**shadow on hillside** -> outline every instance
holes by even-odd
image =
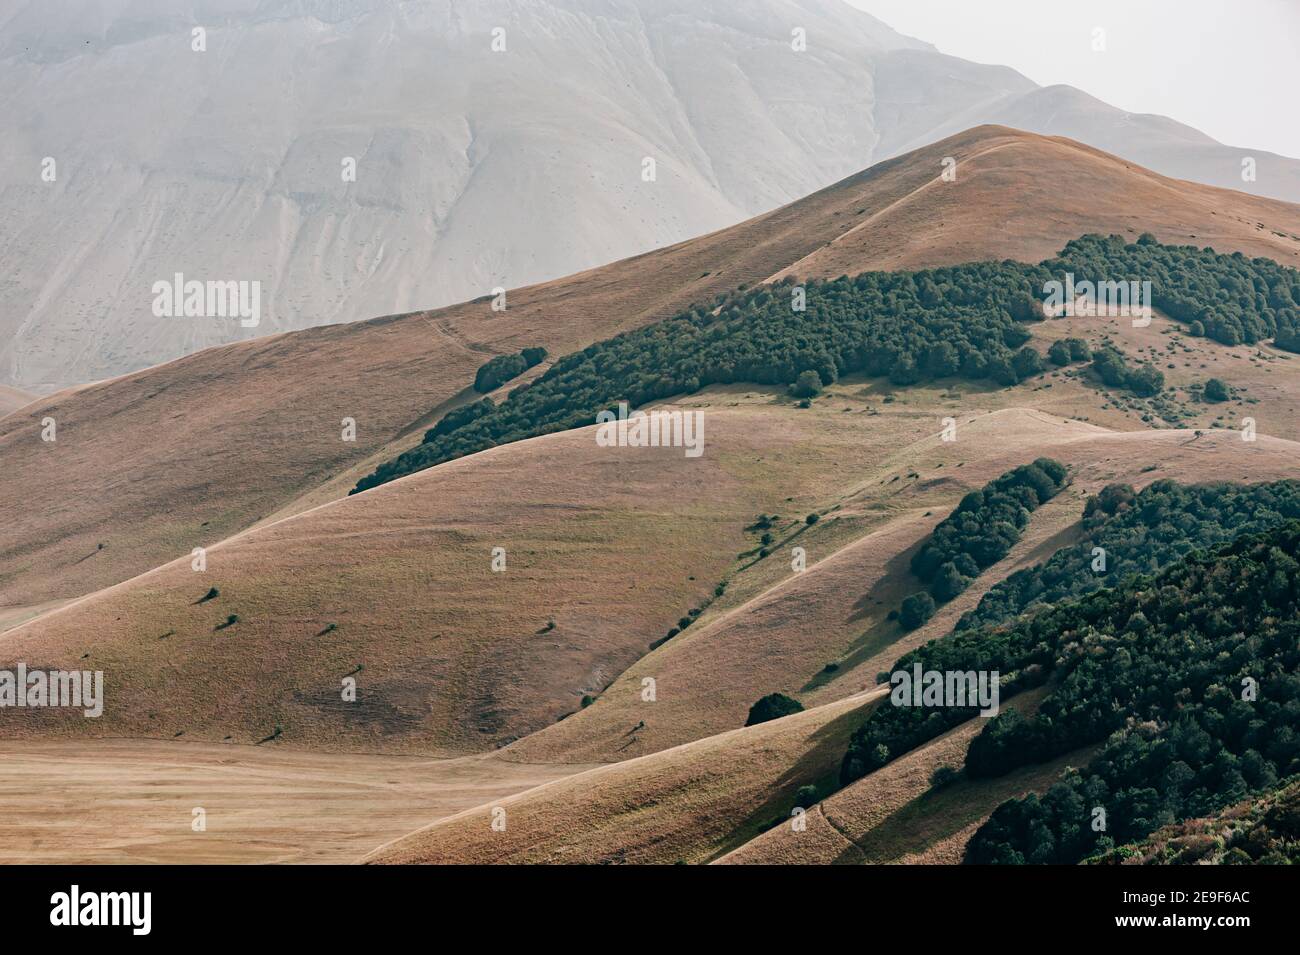
[[[908,855],[918,854],[986,818],[1003,802],[1034,792],[1041,793],[1059,779],[1066,768],[1085,766],[1100,747],[1092,746],[1079,749],[1046,763],[1022,767],[1003,777],[975,780],[964,779],[938,790],[931,789],[912,800],[857,840],[856,844],[836,857],[835,864],[888,864]]]
[[[771,796],[730,834],[717,848],[707,861],[712,861],[739,847],[769,829],[788,821],[795,791],[802,785],[816,784],[820,791],[837,788],[840,764],[852,734],[868,717],[879,701],[868,702],[829,722],[807,737],[808,746],[797,761],[786,770],[770,787]]]
[[[837,660],[835,669],[818,671],[799,691],[808,692],[830,683],[839,676],[852,670],[903,637],[906,633],[896,621],[887,619],[889,611],[896,609],[905,595],[925,588],[910,572],[911,557],[930,536],[926,534],[911,547],[895,555],[886,562],[883,573],[871,590],[855,603],[850,621],[858,622],[873,616],[875,620],[849,647],[847,653]]]

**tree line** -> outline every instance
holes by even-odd
[[[976,608],[963,615],[954,629],[961,630],[1000,624],[1023,613],[1110,586],[1134,574],[1155,573],[1197,549],[1211,549],[1241,534],[1261,531],[1300,517],[1300,481],[1290,480],[1249,485],[1222,482],[1186,485],[1168,479],[1155,481],[1138,493],[1128,484],[1109,485],[1087,499],[1082,516],[1082,541],[1052,553],[1046,562],[1015,572],[988,590]]]
[[[714,384],[749,383],[789,388],[811,371],[825,388],[847,373],[886,378],[900,387],[949,378],[1011,386],[1044,371],[1043,357],[1030,345],[1029,323],[1043,320],[1042,289],[1068,272],[1093,281],[1151,279],[1155,305],[1228,345],[1276,334],[1279,347],[1292,347],[1296,324],[1293,305],[1300,290],[1300,273],[1267,260],[1223,255],[1189,246],[1163,246],[1147,235],[1132,244],[1117,236],[1090,235],[1070,242],[1058,257],[1035,266],[1012,261],[982,262],[910,272],[871,272],[796,285],[791,277],[771,286],[733,290],[671,317],[564,356],[536,380],[513,389],[504,401],[489,403],[427,431],[424,443],[385,463],[358,483],[353,494],[424,468],[502,444],[594,423],[597,414],[626,401],[633,407],[689,393]],[[1145,395],[1163,389],[1163,375],[1149,363],[1131,369],[1110,357],[1092,358],[1099,374]],[[505,356],[478,385],[500,385],[519,363]],[[1083,360],[1084,350],[1068,344],[1051,359]]]

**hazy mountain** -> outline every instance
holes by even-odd
[[[8,121],[0,149],[0,252],[6,263],[0,319],[0,381],[39,391],[119,374],[224,342],[319,324],[437,306],[574,272],[716,229],[796,199],[890,155],[986,120],[1074,136],[1173,174],[1240,187],[1236,153],[1166,119],[1127,116],[1072,90],[1040,89],[1014,71],[948,58],[836,0],[287,0],[6,0],[0,3],[0,97]],[[261,282],[260,324],[242,329],[237,318],[156,317],[152,286],[178,273],[190,280]],[[1295,162],[1266,175],[1261,158],[1260,192],[1300,198]],[[206,51],[193,50],[195,27],[206,30]],[[807,50],[792,49],[797,29],[806,30]],[[656,160],[654,182],[643,179],[646,158]],[[492,50],[497,27],[504,29],[504,52]],[[343,179],[346,160],[355,159],[355,182]]]
[[[1131,160],[1167,175],[1290,201],[1300,201],[1300,161],[1266,151],[1222,144],[1193,128],[1163,116],[1124,112],[1066,84],[1040,88],[1013,70],[979,65],[928,50],[899,50],[877,59],[873,71],[876,93],[876,123],[882,137],[877,149],[881,158],[913,149],[980,123],[997,123],[1044,134],[1068,136]],[[1249,157],[1255,160],[1255,180],[1242,180],[1242,159]]]

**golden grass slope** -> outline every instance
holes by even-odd
[[[640,758],[584,772],[445,819],[376,850],[365,861],[380,863],[696,863],[710,860],[765,828],[798,788],[837,769],[849,736],[884,694],[873,691],[775,721],[714,736]],[[493,826],[494,818],[505,822],[504,830]]]
[[[1000,127],[980,127],[939,143],[956,163],[954,181],[936,177],[892,203],[873,210],[815,252],[784,270],[795,276],[833,276],[862,270],[862,261],[879,270],[915,269],[979,259],[1014,259],[1036,263],[1060,251],[1060,234],[1115,233],[1132,239],[1148,231],[1165,243],[1211,246],[1220,251],[1268,257],[1293,268],[1300,264],[1300,207],[1166,177],[1112,155],[1065,138],[1032,136]],[[913,165],[935,157],[913,153],[901,159]]]
[[[185,558],[21,624],[3,635],[7,658],[30,666],[104,670],[108,699],[104,716],[90,721],[65,710],[0,710],[6,732],[16,735],[172,737],[298,747],[463,755],[515,743],[511,758],[536,763],[621,761],[739,727],[754,700],[778,689],[814,703],[833,701],[874,685],[874,673],[909,643],[886,616],[915,585],[906,572],[907,553],[966,491],[1044,453],[1073,467],[1078,496],[1117,479],[1140,484],[1153,478],[1265,480],[1292,475],[1300,446],[1265,435],[1248,444],[1232,431],[1112,431],[1019,405],[1043,394],[1074,408],[1097,396],[1077,382],[1061,379],[1048,394],[1036,383],[962,396],[915,388],[885,405],[874,385],[845,381],[805,411],[783,396],[737,387],[705,391],[681,402],[705,415],[705,453],[688,459],[680,449],[599,448],[590,427],[496,448],[235,536],[209,549],[201,573]],[[693,626],[647,655],[648,648],[692,608],[704,606],[724,577],[730,586]],[[757,534],[745,531],[759,513],[781,514],[771,556],[756,561]],[[940,417],[958,418],[958,441],[939,440]],[[795,545],[808,553],[807,571],[790,568]],[[491,571],[496,547],[506,550],[506,571]],[[647,678],[656,681],[656,702],[642,700]],[[346,680],[356,680],[357,702],[342,698]],[[829,662],[844,664],[832,680],[821,678]],[[1053,534],[1076,518],[1064,512]]]
[[[37,396],[10,386],[0,385],[0,418],[36,400]]]
[[[0,740],[0,807],[0,864],[120,864],[353,863],[375,847],[429,822],[431,816],[450,815],[578,771],[581,767],[533,766],[506,761],[492,755],[446,760],[394,756],[318,754],[231,745],[129,740],[35,742]],[[204,830],[194,830],[195,808],[203,809]]]
[[[347,493],[340,472],[355,472],[409,442],[452,402],[465,400],[475,369],[494,354],[541,344],[557,355],[664,316],[724,289],[789,272],[805,275],[942,264],[973,258],[1044,257],[1083,232],[1154,232],[1164,240],[1200,242],[1297,263],[1300,207],[1170,180],[1067,140],[1041,137],[1000,127],[979,127],[863,172],[791,205],[721,232],[560,280],[510,292],[508,312],[494,312],[486,299],[440,310],[291,333],[209,350],[131,375],[47,396],[0,421],[0,607],[26,607],[82,595],[124,580],[284,512],[306,494],[312,503]],[[58,422],[57,442],[42,442],[39,423],[48,416]],[[939,182],[943,157],[959,163],[956,183]],[[356,442],[342,441],[344,418],[356,420]]]
[[[99,720],[60,710],[3,710],[4,730],[14,735],[135,736],[350,749],[461,753],[491,749],[548,726],[579,707],[582,695],[599,693],[690,608],[702,604],[748,543],[743,529],[758,512],[787,506],[802,514],[813,510],[845,477],[865,468],[890,432],[860,413],[856,428],[826,431],[839,415],[804,415],[783,398],[774,414],[769,396],[751,402],[723,390],[708,410],[705,455],[687,459],[681,449],[600,449],[591,427],[497,448],[236,536],[207,550],[205,571],[182,559],[22,624],[4,634],[6,658],[38,666],[104,670],[108,703]],[[506,571],[492,572],[493,548],[505,549]],[[344,679],[357,682],[357,703],[342,699]],[[910,415],[898,418],[904,429],[929,428]],[[875,442],[854,440],[877,430]]]
[[[811,705],[874,687],[876,675],[906,650],[942,634],[984,591],[1022,563],[1044,559],[1067,542],[1070,528],[1080,520],[1085,496],[1116,480],[1141,486],[1161,476],[1192,482],[1209,476],[1254,482],[1294,476],[1300,444],[1266,437],[1247,444],[1238,435],[1219,431],[1196,438],[1191,431],[1113,432],[1019,408],[973,414],[959,423],[959,441],[947,444],[930,434],[881,457],[880,465],[854,474],[813,530],[778,548],[762,568],[744,572],[761,576],[764,588],[745,600],[747,579],[693,626],[629,667],[593,704],[564,721],[516,743],[511,751],[526,761],[593,761],[626,759],[743,725],[751,704],[777,690]],[[1022,547],[984,575],[929,626],[909,635],[887,617],[907,594],[923,588],[907,569],[911,553],[964,493],[1043,454],[1070,466],[1075,486],[1038,513]],[[795,572],[790,564],[793,546],[801,546],[809,553],[807,571]],[[648,679],[655,682],[657,701],[645,704],[639,691]]]
[[[103,669],[109,699],[103,717],[92,721],[60,711],[2,711],[6,731],[191,738],[347,748],[464,752],[492,748],[555,721],[644,652],[649,639],[710,590],[740,543],[744,516],[759,507],[756,491],[726,472],[728,429],[720,425],[712,436],[717,452],[695,460],[667,447],[625,454],[596,447],[592,428],[496,449],[244,534],[208,549],[203,573],[182,559],[21,625],[5,634],[5,657],[35,666]],[[751,415],[734,428],[734,440],[747,456],[780,447],[788,438]],[[341,698],[344,678],[358,682],[357,703]],[[493,548],[506,551],[506,571],[492,572]],[[220,596],[199,602],[215,586]]]
[[[882,864],[899,862],[957,838],[963,851],[970,834],[1001,802],[1028,792],[1045,790],[1068,766],[1082,766],[1092,754],[1091,748],[1041,764],[1025,767],[1001,777],[984,780],[960,779],[939,790],[931,788],[930,777],[940,767],[962,768],[971,741],[985,726],[977,717],[901,757],[805,810],[803,829],[790,824],[773,827],[715,861],[719,864]],[[1033,713],[1045,693],[1038,689],[1012,698],[1005,707]],[[942,860],[960,862],[958,853]]]

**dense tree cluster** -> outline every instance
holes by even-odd
[[[1188,817],[1207,815],[1300,770],[1300,597],[1300,522],[1290,522],[1263,534],[1244,535],[1214,554],[1197,553],[1153,578],[1141,577],[1021,621],[993,637],[1005,662],[1015,667],[1037,665],[1051,672],[1052,689],[1033,718],[995,717],[972,745],[965,770],[972,776],[997,774],[1105,740],[1105,745],[1084,770],[1069,775],[1043,795],[1004,802],[969,842],[968,860],[985,863],[1069,863]],[[1096,806],[1106,811],[1105,831],[1092,827]]]
[[[1278,347],[1300,352],[1300,272],[1265,258],[1249,258],[1237,252],[1227,256],[1193,246],[1162,245],[1146,233],[1130,245],[1119,236],[1087,236],[1069,243],[1057,259],[1043,263],[1054,271],[1072,271],[1077,281],[1151,281],[1153,307],[1224,345],[1251,344],[1274,337]]]
[[[1052,364],[1063,367],[1076,362],[1088,361],[1092,360],[1092,353],[1090,348],[1084,340],[1076,337],[1071,337],[1053,342],[1048,351],[1048,359]]]
[[[1254,865],[1300,865],[1300,778],[1288,781],[1272,792],[1245,800],[1217,814],[1162,828],[1145,840],[1120,846],[1087,861],[1092,864],[1110,865],[1138,862],[1143,864]]]
[[[967,856],[975,862],[1074,862],[1117,841],[1139,839],[1160,825],[1211,812],[1300,769],[1300,562],[1300,522],[1293,521],[1266,533],[1241,537],[1214,554],[1196,553],[1156,577],[1140,577],[1019,620],[1009,628],[965,631],[906,655],[897,666],[943,671],[999,670],[1003,698],[1050,679],[1051,690],[1032,719],[1008,710],[989,721],[971,746],[965,770],[972,777],[995,774],[1105,741],[1103,749],[1084,771],[1068,776],[1041,798],[1031,796],[1002,805],[971,841]],[[846,783],[974,715],[974,707],[882,707],[856,732],[841,774]],[[1096,806],[1106,811],[1106,831],[1091,828]],[[1251,686],[1258,688],[1257,698],[1245,698]]]
[[[1058,550],[1044,563],[1018,571],[989,589],[976,608],[963,615],[956,630],[1000,624],[1025,612],[1113,585],[1132,575],[1157,572],[1197,549],[1211,549],[1243,533],[1263,531],[1300,517],[1300,481],[1291,480],[1253,485],[1222,483],[1187,485],[1159,479],[1137,494],[1130,485],[1110,485],[1087,500],[1083,515],[1083,536],[1081,542]]]
[[[492,358],[478,369],[474,384],[474,390],[482,394],[490,392],[543,361],[547,354],[546,349],[540,347],[523,349],[519,354],[502,355]]]
[[[436,464],[505,443],[595,423],[596,414],[626,400],[633,408],[715,384],[743,382],[790,386],[805,372],[815,372],[823,387],[852,372],[886,377],[899,386],[951,376],[1011,385],[1041,369],[1041,358],[1025,344],[1031,335],[1001,304],[1044,280],[1047,274],[1036,267],[1007,262],[971,264],[916,273],[872,273],[806,283],[804,311],[792,309],[792,279],[775,286],[726,294],[707,305],[593,345],[562,358],[535,381],[516,390],[490,413],[435,435],[358,483],[359,491]]]
[[[796,309],[792,278],[771,286],[732,292],[647,327],[631,331],[562,358],[535,381],[517,388],[489,413],[439,432],[363,479],[353,491],[363,490],[421,469],[505,443],[594,423],[597,414],[626,400],[633,408],[721,383],[793,386],[804,372],[814,371],[824,388],[846,373],[885,377],[900,387],[951,377],[1010,386],[1043,370],[1024,323],[1042,319],[1043,286],[1072,272],[1078,280],[1152,280],[1154,303],[1182,321],[1198,321],[1220,342],[1253,341],[1274,333],[1284,348],[1296,337],[1294,308],[1300,274],[1267,260],[1224,255],[1188,246],[1162,246],[1147,237],[1128,245],[1120,237],[1087,236],[1069,243],[1058,257],[1038,265],[982,262],[916,272],[872,273],[806,282],[803,310]],[[1154,366],[1144,365],[1115,380],[1144,394],[1158,393],[1164,381]]]
[[[1164,387],[1164,374],[1151,363],[1139,363],[1136,367],[1130,366],[1121,352],[1113,347],[1108,346],[1100,349],[1093,355],[1091,367],[1095,370],[1103,383],[1110,387],[1127,389],[1140,397],[1151,397],[1160,393]]]
[[[1020,538],[1032,512],[1056,495],[1065,484],[1067,468],[1052,459],[1041,458],[1030,464],[1017,467],[979,489],[968,493],[950,515],[939,523],[929,539],[911,560],[911,572],[928,585],[931,596],[939,603],[951,600],[965,589],[974,577],[1003,558]]]
[[[954,511],[942,521],[911,561],[911,569],[946,601],[966,587],[970,579],[1005,556],[1020,537],[1032,511],[1056,495],[1066,483],[1067,468],[1053,459],[1041,458],[1031,464],[1019,466],[965,496]],[[975,709],[953,707],[926,709],[883,708],[854,733],[841,769],[841,781],[847,784],[974,715]],[[923,592],[906,597],[899,612],[900,623],[907,630],[916,629],[932,616],[936,604],[929,593]],[[915,661],[924,660],[928,668],[934,641],[921,650],[904,656],[894,666],[895,671],[909,668]]]
[[[443,435],[448,434],[486,415],[490,414],[495,407],[494,402],[489,398],[483,398],[478,401],[455,409],[449,412],[431,429],[426,432],[425,441],[432,441]]]
[[[1286,481],[1252,486],[1210,485],[1187,487],[1161,480],[1139,495],[1126,485],[1111,485],[1089,500],[1085,509],[1086,542],[1060,550],[1044,565],[1019,573],[991,590],[979,607],[960,622],[953,634],[903,656],[892,669],[908,670],[918,661],[926,671],[998,670],[1003,697],[1040,684],[1051,674],[1054,657],[1046,643],[1037,647],[1037,654],[1008,650],[1030,635],[1050,630],[1062,609],[1074,606],[1071,600],[1105,587],[1131,588],[1147,574],[1201,554],[1245,534],[1275,529],[1300,516],[1300,482]],[[974,707],[881,707],[855,732],[841,769],[841,782],[848,783],[977,715]],[[1018,730],[1018,716],[1004,714],[991,722],[982,741],[972,747],[975,775],[1006,768],[1000,761],[1013,749],[1026,759],[1049,758],[1042,739]],[[1095,540],[1105,546],[1108,573],[1093,572]],[[1096,699],[1110,700],[1105,692],[1080,706],[1109,713],[1111,708],[1098,706]],[[1036,610],[1007,626],[1007,621],[1031,607]]]

